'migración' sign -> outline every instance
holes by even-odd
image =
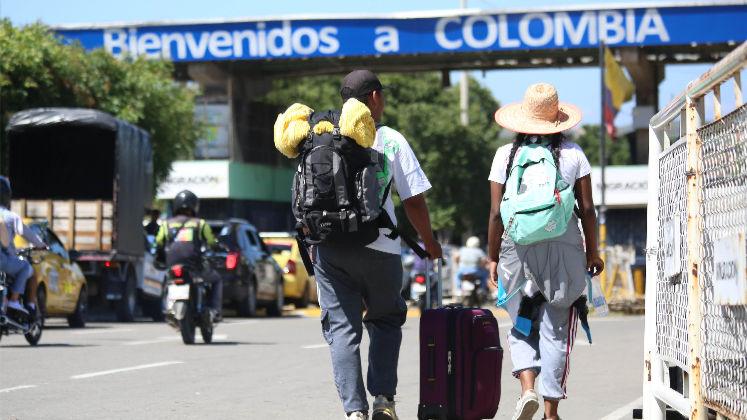
[[[743,2],[705,2],[589,10],[555,9],[489,12],[447,12],[394,14],[383,16],[328,16],[279,18],[274,20],[255,20],[251,19],[181,23],[155,23],[67,25],[57,27],[55,32],[69,39],[78,41],[88,49],[105,48],[117,57],[127,54],[151,57],[169,57],[176,62],[268,59],[334,56],[353,56],[515,50],[581,48],[595,47],[602,38],[611,46],[651,46],[743,42],[747,37],[747,5]]]

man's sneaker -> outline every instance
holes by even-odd
[[[530,391],[520,398],[517,404],[516,410],[511,420],[531,420],[539,408],[539,403],[537,394],[533,391]]]
[[[16,301],[9,301],[8,304],[8,308],[22,313],[26,315],[30,314],[29,313],[28,310],[21,305],[21,304]]]
[[[372,420],[399,420],[395,412],[395,401],[389,401],[384,395],[380,395],[375,398],[373,406],[373,411]]]
[[[368,420],[368,415],[363,413],[359,411],[356,411],[346,416],[346,420]]]

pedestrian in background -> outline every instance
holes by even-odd
[[[154,236],[157,235],[160,228],[159,220],[160,212],[158,209],[152,209],[150,212],[150,221],[145,227],[146,234]]]
[[[480,287],[484,290],[487,290],[487,282],[489,274],[485,268],[487,264],[487,256],[484,251],[480,248],[480,239],[474,236],[467,239],[465,246],[460,248],[455,258],[458,265],[457,276],[459,278],[464,274],[471,274],[480,279],[481,283]]]
[[[369,409],[360,358],[360,344],[362,337],[362,324],[366,326],[370,338],[367,383],[368,392],[374,397],[372,420],[397,420],[394,399],[398,380],[397,371],[402,335],[402,326],[406,320],[407,306],[401,294],[403,272],[400,241],[387,237],[389,229],[381,229],[378,239],[366,247],[347,248],[315,246],[314,267],[319,288],[323,333],[330,347],[335,383],[348,420],[367,420]],[[441,257],[442,251],[432,232],[428,210],[423,194],[431,186],[407,140],[397,130],[379,125],[373,148],[385,156],[384,175],[394,186],[401,198],[409,219],[423,240],[425,248],[433,259]],[[385,106],[384,87],[372,72],[365,70],[356,70],[346,76],[342,82],[341,95],[344,103],[353,97],[367,106],[374,121],[380,123]],[[390,193],[382,207],[396,225],[394,206]],[[361,300],[365,300],[367,311],[362,317]]]
[[[604,265],[597,250],[597,223],[591,188],[591,167],[582,149],[576,144],[565,139],[563,132],[580,123],[581,113],[575,106],[559,102],[557,91],[552,85],[542,83],[529,86],[523,102],[505,106],[496,112],[495,119],[498,124],[517,133],[513,143],[497,149],[489,179],[491,183],[491,213],[489,229],[490,281],[499,291],[499,301],[508,311],[514,324],[507,337],[514,369],[512,374],[521,381],[522,391],[513,420],[530,420],[539,407],[538,394],[535,390],[535,379],[540,376],[538,392],[544,399],[545,419],[558,419],[559,400],[567,398],[566,387],[579,312],[588,310],[582,295],[586,288],[585,274],[588,270],[603,271]],[[546,182],[546,178],[533,178],[514,183],[511,177],[514,161],[525,147],[541,151],[532,144],[537,144],[550,150],[554,166],[553,170],[558,172],[560,189],[569,193],[565,188],[572,186],[574,199],[578,202],[584,238],[579,230],[576,214],[571,214],[565,232],[558,236],[521,246],[509,237],[513,216],[506,227],[501,213],[504,197],[519,197],[525,190]],[[539,227],[549,232],[556,228],[555,222]],[[506,190],[505,185],[520,186],[517,193]],[[559,206],[561,201],[558,188],[553,185]],[[525,328],[520,326],[522,318],[526,320]]]

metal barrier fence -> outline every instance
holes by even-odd
[[[747,418],[747,305],[719,305],[718,295],[714,289],[716,240],[731,235],[743,233],[747,230],[747,106],[743,105],[732,113],[697,130],[701,142],[699,162],[699,188],[701,227],[699,279],[701,290],[700,300],[701,382],[701,394],[706,404],[720,407],[729,418]]]
[[[747,41],[688,86],[681,95],[650,120],[649,195],[647,241],[646,328],[644,339],[644,399],[643,418],[647,420],[664,420],[668,405],[691,419],[706,420],[710,408],[722,419],[747,419],[747,105],[743,105],[740,73],[747,65]],[[720,85],[734,79],[736,109],[722,118]],[[705,96],[713,92],[714,120],[705,126]],[[670,146],[669,127],[679,117],[681,138]]]

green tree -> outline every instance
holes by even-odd
[[[7,122],[15,112],[36,107],[78,107],[98,109],[141,127],[150,133],[153,146],[155,179],[158,183],[167,176],[172,162],[192,149],[201,132],[199,124],[194,121],[194,98],[197,91],[173,80],[173,64],[165,60],[154,60],[141,58],[118,60],[103,49],[87,51],[78,44],[66,44],[41,23],[15,28],[7,18],[0,21],[0,123],[3,127],[2,139],[5,146]]]
[[[384,74],[379,77],[383,84],[391,85],[395,89],[385,91],[387,103],[382,123],[401,132],[411,145],[433,187],[425,194],[434,228],[439,231],[442,240],[468,232],[486,230],[489,216],[490,197],[488,176],[495,151],[500,144],[498,137],[501,128],[493,121],[493,114],[499,105],[487,88],[470,78],[470,125],[466,127],[460,124],[459,86],[444,88],[438,73],[417,73],[413,74]],[[340,109],[342,105],[339,92],[341,76],[326,76],[276,80],[266,101],[285,107],[297,102],[305,104],[316,110]],[[405,220],[406,216],[397,196],[394,195],[398,220]],[[400,225],[414,233],[407,222]]]
[[[583,125],[582,129],[583,133],[571,140],[578,144],[583,150],[592,166],[599,166],[600,140],[600,125]],[[606,139],[605,146],[606,144],[605,152],[607,165],[627,165],[630,161],[630,151],[628,142],[622,135],[619,139],[615,140]]]

